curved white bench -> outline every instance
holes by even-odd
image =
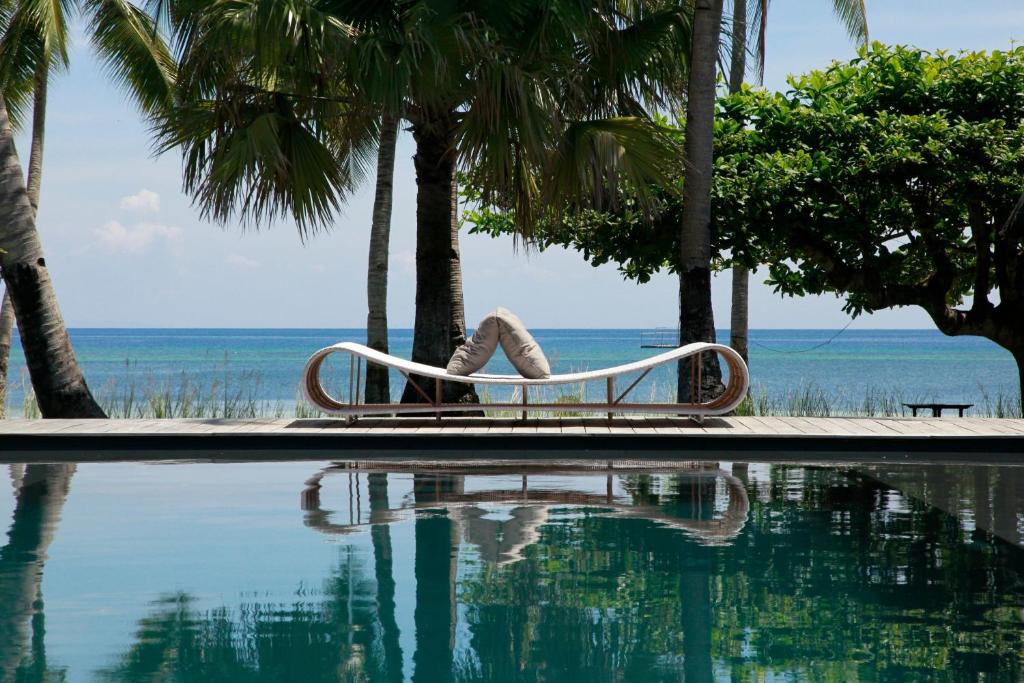
[[[464,412],[478,408],[473,404],[443,402],[443,381],[487,385],[508,385],[522,387],[522,403],[482,403],[479,409],[526,411],[589,411],[605,413],[658,413],[700,417],[726,414],[735,409],[745,398],[749,385],[748,368],[739,354],[728,346],[710,343],[693,343],[644,359],[602,370],[553,375],[542,379],[528,379],[518,375],[502,375],[479,373],[468,375],[452,375],[446,370],[389,355],[354,342],[342,342],[319,350],[310,357],[303,371],[302,392],[307,401],[320,410],[332,414],[347,416],[424,413],[439,415],[444,412]],[[714,351],[725,361],[729,371],[728,383],[723,393],[710,401],[702,403],[625,403],[624,398],[653,368],[691,357],[698,359],[691,366],[691,387],[700,386],[702,370],[701,354]],[[395,369],[409,380],[425,402],[412,404],[367,404],[358,402],[364,361]],[[573,384],[602,379],[607,383],[607,401],[603,403],[528,403],[528,387],[535,386]],[[349,387],[350,402],[345,403],[331,396],[322,386],[320,372],[325,359],[336,352],[350,356]],[[635,372],[642,373],[618,395],[615,390],[615,378]],[[433,381],[434,387],[420,385],[424,378]]]

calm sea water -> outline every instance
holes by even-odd
[[[836,336],[836,330],[754,330],[751,334],[751,371],[755,392],[762,389],[774,397],[811,385],[842,402],[857,403],[869,392],[898,394],[902,399],[984,403],[986,396],[1017,395],[1017,371],[1011,355],[993,343],[977,337],[949,338],[934,330],[848,330]],[[365,341],[364,329],[76,329],[70,331],[75,349],[95,394],[111,396],[130,386],[156,388],[180,384],[183,377],[203,388],[244,385],[248,394],[257,399],[293,405],[302,366],[312,351],[340,340]],[[533,331],[557,372],[602,368],[646,357],[660,351],[640,348],[641,330],[542,329]],[[674,369],[667,367],[653,373],[634,391],[641,400],[675,395]],[[30,385],[19,347],[13,353],[9,402],[17,415],[22,401],[22,387]],[[393,330],[391,352],[408,358],[411,348],[412,330]],[[513,372],[500,350],[487,369],[492,372]],[[394,393],[400,392],[403,380],[396,375],[391,385]],[[718,339],[728,340],[727,330]],[[595,387],[597,397],[605,388]]]
[[[885,466],[842,468],[706,463],[659,473],[500,474],[371,472],[331,467],[328,463],[33,465],[12,470],[17,487],[0,487],[0,681],[224,682],[409,681],[684,681],[691,682],[1024,681],[1024,467]]]

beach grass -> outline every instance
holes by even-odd
[[[127,419],[219,418],[315,418],[328,416],[307,404],[297,396],[295,402],[260,398],[263,382],[258,373],[249,371],[235,373],[225,372],[215,379],[202,381],[184,371],[175,375],[158,379],[152,377],[110,382],[97,393],[97,400],[109,417]],[[827,390],[816,383],[808,381],[781,392],[770,392],[764,387],[755,385],[747,398],[734,413],[740,416],[858,417],[901,417],[910,414],[902,403],[934,401],[934,397],[908,395],[897,389],[869,387],[861,394],[844,394]],[[537,387],[530,390],[531,402],[566,404],[566,409],[534,414],[538,417],[580,417],[594,413],[571,410],[570,405],[587,401],[587,386],[583,383],[566,387]],[[975,417],[1020,418],[1024,415],[1020,395],[999,391],[992,393],[979,386],[980,401],[976,400],[968,414]],[[23,398],[20,418],[37,420],[41,415],[30,384],[23,381]],[[653,382],[650,387],[648,400],[652,402],[669,402],[673,399]],[[517,417],[520,411],[484,410],[487,417]],[[488,386],[480,386],[480,399],[485,404],[495,400]],[[504,400],[517,404],[521,399],[521,388],[517,387]],[[4,417],[18,417],[9,413]]]

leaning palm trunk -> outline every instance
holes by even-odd
[[[6,545],[0,548],[0,621],[0,683],[15,680],[17,668],[30,649],[29,627],[33,620],[40,618],[41,588],[48,547],[54,538],[75,465],[60,464],[56,465],[28,465],[17,492],[17,501]]]
[[[749,270],[743,265],[737,264],[732,267],[732,286],[730,332],[730,346],[740,354],[744,361],[749,363],[748,356],[749,318],[748,310],[749,294]],[[737,93],[741,88],[746,71],[747,35],[747,0],[733,0],[731,55],[729,86],[730,93]]]
[[[41,185],[41,175],[45,128],[48,76],[47,64],[43,63],[37,71],[34,80],[33,124],[27,181],[26,180],[28,197],[34,216],[37,215]],[[15,316],[9,293],[5,290],[0,309],[0,418],[6,414],[6,399],[10,352]]]
[[[452,340],[458,337],[452,331],[453,311],[453,268],[458,268],[458,261],[453,256],[457,238],[453,234],[453,213],[452,186],[455,168],[454,136],[455,120],[452,113],[417,108],[409,114],[416,146],[415,163],[417,189],[416,307],[411,360],[436,367],[445,367],[453,351]],[[425,399],[416,386],[433,398],[435,385],[424,378],[414,376],[406,385],[401,399],[403,403],[423,403]],[[443,387],[443,401],[460,402],[476,399],[471,385],[446,382]]]
[[[388,354],[387,302],[389,243],[392,207],[395,155],[399,118],[386,114],[382,120],[378,152],[376,189],[370,237],[367,288],[368,314],[367,321],[367,346]],[[386,403],[391,401],[388,368],[371,364],[366,367],[365,399],[367,403]]]
[[[6,417],[7,382],[14,321],[14,313],[9,294],[5,289],[0,308],[0,417]]]
[[[687,161],[685,173],[682,222],[680,239],[681,255],[680,284],[680,344],[716,341],[711,295],[710,199],[713,164],[713,131],[716,78],[716,66],[723,0],[696,0],[694,8],[690,72],[688,82],[684,149]],[[696,392],[691,391],[691,370],[689,361],[680,362],[678,380],[678,401],[683,402],[705,401],[721,389],[721,370],[713,354],[703,360],[702,382]]]
[[[45,418],[74,417],[98,418],[106,417],[89,390],[73,352],[46,266],[20,164],[18,159],[6,106],[0,96],[0,224],[5,228],[0,234],[0,265],[17,321],[22,346],[41,413]]]

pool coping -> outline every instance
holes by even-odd
[[[680,460],[884,462],[943,462],[1024,464],[1024,420],[987,418],[798,418],[732,417],[709,419],[700,424],[683,418],[548,419],[520,420],[483,418],[431,419],[393,418],[363,419],[351,424],[327,419],[51,420],[0,422],[0,462],[166,460],[262,460],[275,459],[446,460],[533,461],[571,457],[578,460],[611,459]]]

